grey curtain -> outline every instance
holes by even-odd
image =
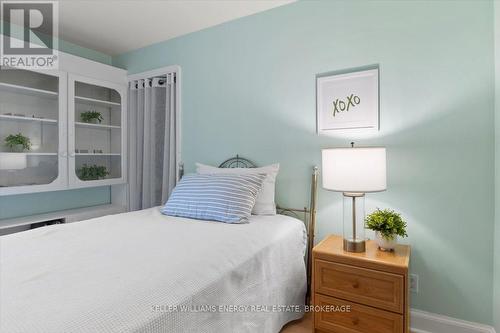
[[[129,110],[128,114],[129,134],[129,201],[131,210],[138,210],[164,204],[176,183],[176,155],[176,103],[175,99],[176,93],[175,74],[171,73],[165,76],[131,82],[129,88]]]

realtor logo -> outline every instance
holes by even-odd
[[[7,68],[38,69],[57,69],[58,65],[57,44],[58,20],[58,1],[0,1],[1,7],[2,30],[1,38],[0,65],[3,69]]]

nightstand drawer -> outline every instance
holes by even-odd
[[[319,293],[359,303],[376,307],[382,309],[397,312],[402,314],[404,310],[404,275],[383,272],[320,260],[315,260],[314,264],[315,268],[315,291]]]
[[[315,295],[316,302],[315,304],[321,306],[350,306],[350,312],[323,312],[315,313],[315,328],[330,333],[400,333],[404,332],[404,319],[402,315],[387,311],[381,310],[366,306],[318,294]]]

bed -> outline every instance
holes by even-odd
[[[304,258],[308,242],[306,228],[301,220],[284,215],[266,216],[251,216],[250,223],[237,225],[189,219],[162,215],[159,206],[145,210],[102,217],[76,223],[55,225],[0,237],[0,332],[18,333],[115,332],[263,332],[277,333],[286,322],[302,317],[303,313],[296,307],[304,304],[307,285]]]

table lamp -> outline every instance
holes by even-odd
[[[364,199],[365,193],[383,191],[386,189],[386,149],[383,147],[354,147],[354,143],[351,143],[351,148],[335,148],[322,150],[322,184],[324,189],[343,193],[343,247],[345,251],[352,252],[365,252],[365,222]]]

